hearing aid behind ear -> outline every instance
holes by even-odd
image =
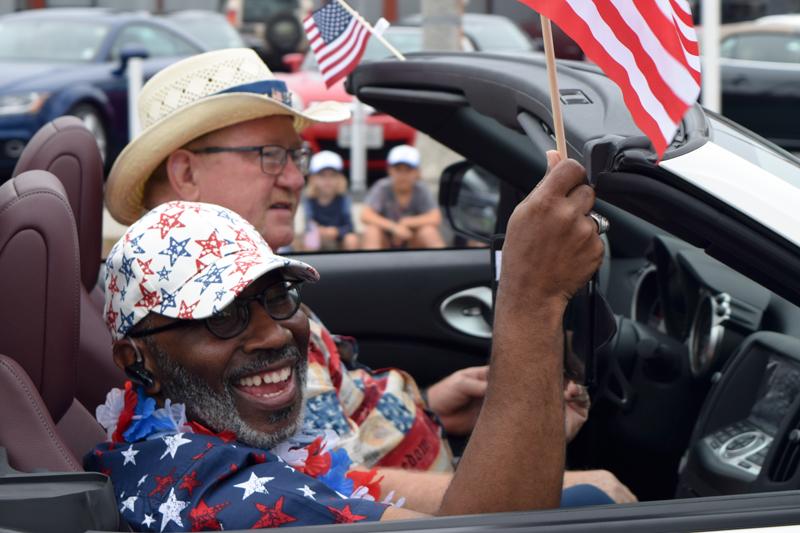
[[[132,346],[136,354],[136,361],[130,365],[126,366],[124,370],[126,375],[135,383],[147,388],[154,386],[154,379],[152,373],[147,370],[144,366],[144,361],[140,351],[133,339],[129,339]]]

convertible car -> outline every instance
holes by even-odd
[[[565,510],[450,517],[396,523],[339,525],[339,531],[509,531],[705,531],[800,524],[800,293],[800,227],[796,207],[800,201],[800,160],[735,124],[696,105],[688,114],[661,162],[631,120],[617,87],[590,64],[561,62],[558,73],[570,156],[584,163],[598,194],[596,210],[611,220],[606,258],[596,283],[611,307],[616,333],[595,355],[596,370],[590,419],[568,451],[569,468],[609,468],[640,498],[640,503]],[[554,146],[544,61],[535,56],[452,54],[411,54],[405,62],[387,60],[363,64],[348,78],[347,89],[366,103],[426,133],[464,156],[465,161],[448,168],[442,175],[440,202],[466,238],[489,242],[493,234],[501,234],[515,205],[534,187],[545,171],[544,152]],[[458,368],[486,363],[491,341],[491,288],[495,278],[488,248],[405,250],[301,255],[322,272],[323,282],[305,289],[303,298],[333,330],[359,338],[359,360],[373,367],[398,366],[410,371],[424,387]],[[43,473],[13,478],[29,492],[19,497],[8,477],[0,479],[0,528],[26,530],[22,514],[57,486],[61,495],[102,488],[103,475],[74,473],[61,476]],[[32,321],[37,308],[17,294],[20,278],[0,277],[6,297],[0,307],[0,352],[19,360],[21,315]],[[65,515],[57,530],[113,530],[118,506],[112,497],[76,498],[84,512]],[[9,461],[41,468],[22,432],[2,431],[11,421],[2,418],[0,444],[9,448]],[[56,437],[73,421],[63,404],[53,413],[52,379],[41,367],[27,366],[40,373],[32,378],[56,424]],[[78,399],[81,374],[103,384],[103,375],[78,357]],[[65,434],[60,454],[77,453],[74,436]],[[31,277],[44,268],[29,252],[26,276]],[[478,213],[479,223],[465,223],[464,213]],[[9,184],[0,190],[0,202],[9,202]],[[0,241],[0,268],[9,261]],[[17,416],[13,423],[22,428],[31,421]],[[4,396],[0,416],[9,416]]]

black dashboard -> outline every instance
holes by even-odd
[[[703,251],[668,237],[656,237],[648,255],[650,263],[638,272],[631,307],[631,318],[636,322],[659,331],[684,345],[693,378],[700,383],[706,383],[707,391],[687,450],[681,463],[677,495],[683,497],[782,490],[800,487],[800,340],[792,336],[800,316],[800,311],[757,284],[706,255]]]
[[[748,337],[730,361],[706,400],[697,423],[678,486],[678,495],[684,497],[794,489],[800,486],[800,365],[800,340],[775,332],[759,332]]]
[[[691,372],[698,377],[707,376],[720,369],[746,336],[761,329],[763,320],[772,300],[772,293],[697,249],[669,237],[658,237],[654,240],[650,255],[650,262],[640,273],[634,290],[631,313],[632,319],[656,329],[687,345]]]

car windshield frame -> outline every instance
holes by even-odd
[[[101,52],[104,43],[112,29],[111,23],[94,20],[83,20],[68,18],[42,18],[25,19],[17,18],[0,19],[0,61],[63,63],[89,63],[95,61]],[[11,49],[24,52],[18,55],[8,54]],[[82,43],[86,43],[81,49],[75,48]],[[13,47],[7,43],[14,43]]]
[[[709,127],[708,141],[695,149],[661,161],[658,165],[692,185],[712,195],[786,240],[794,246],[800,249],[800,214],[795,207],[800,204],[800,159],[721,116],[705,110]]]

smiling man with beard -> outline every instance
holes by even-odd
[[[318,281],[319,274],[307,264],[275,255],[255,228],[228,209],[209,204],[176,201],[161,204],[132,225],[107,256],[105,313],[114,341],[114,359],[132,380],[111,392],[96,412],[109,437],[85,457],[85,467],[111,476],[123,519],[135,530],[171,531],[256,528],[415,518],[423,515],[391,503],[375,470],[352,469],[348,452],[336,445],[336,433],[308,434],[299,431],[310,331],[309,320],[300,306],[299,284]],[[561,327],[566,303],[600,265],[604,253],[597,226],[589,216],[595,193],[585,183],[585,170],[573,161],[552,162],[552,170],[511,215],[505,243],[503,273],[499,283],[493,344],[486,397],[465,453],[434,509],[437,516],[552,508],[559,505],[564,469],[563,338]]]

